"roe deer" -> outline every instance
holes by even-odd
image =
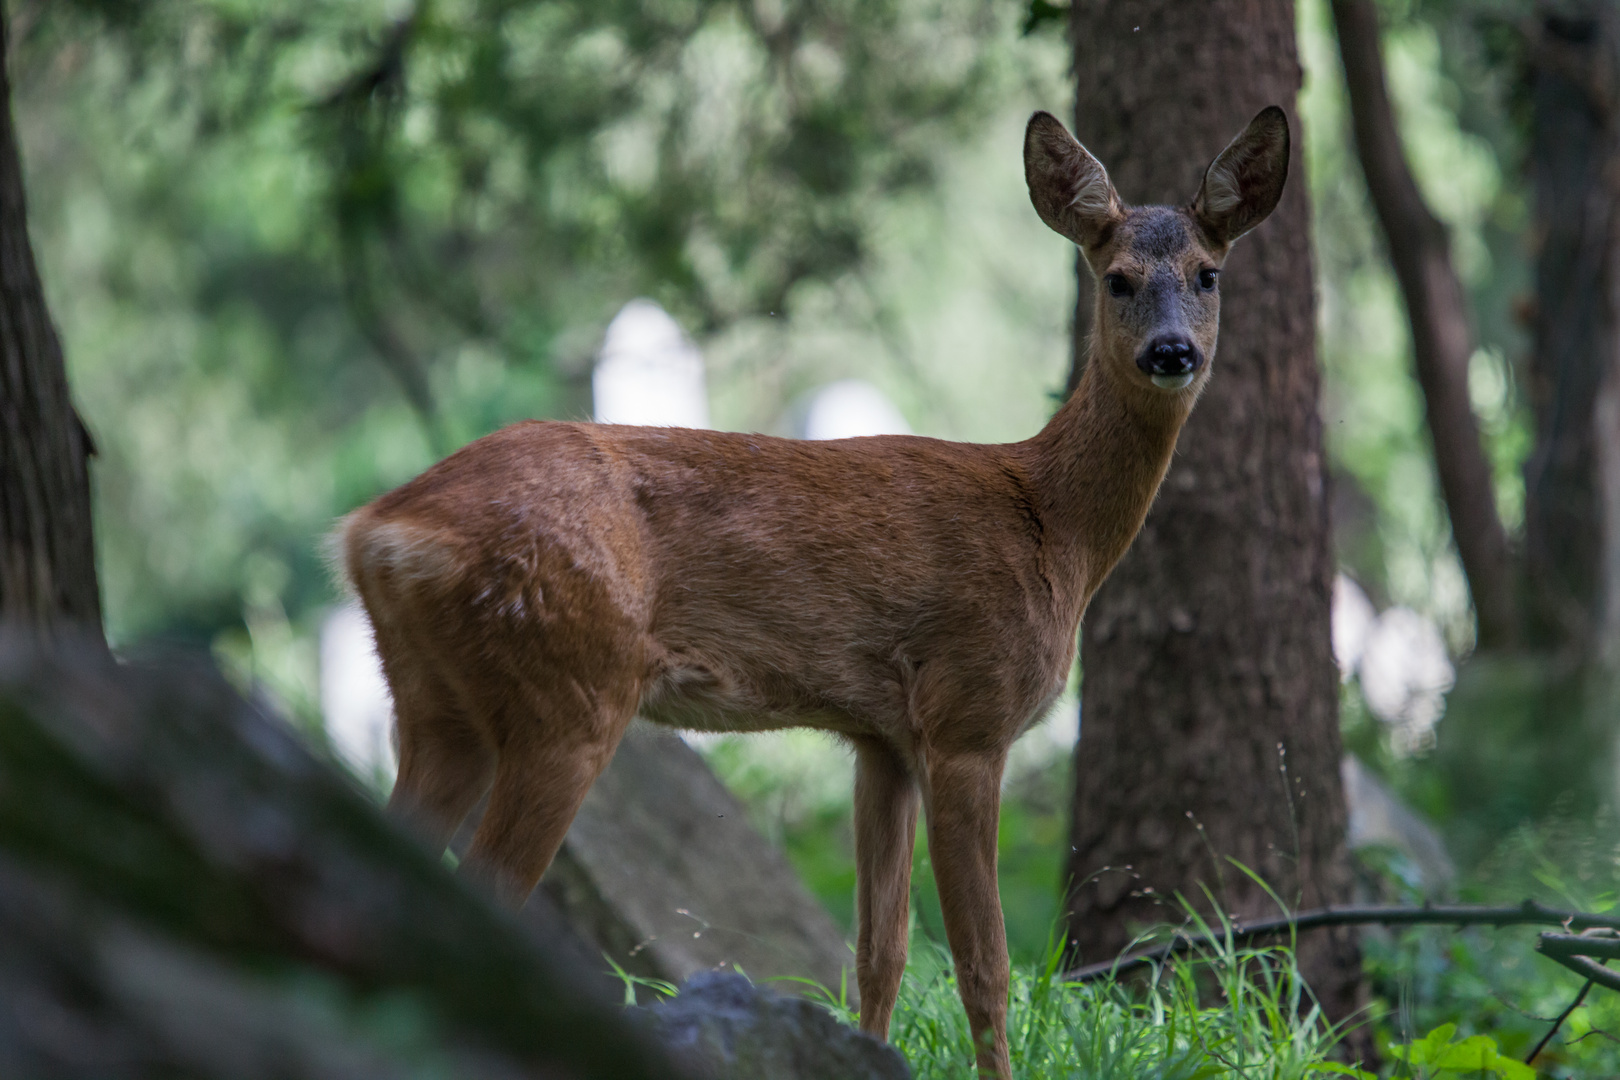
[[[854,747],[858,912],[857,974],[863,1029],[885,1037],[906,959],[910,867],[920,801],[959,987],[985,1075],[1010,1076],[1005,1027],[1009,969],[996,875],[1000,780],[1009,746],[1050,707],[1072,666],[1078,625],[1089,599],[1138,531],[1209,372],[1218,330],[1217,275],[1232,243],[1278,204],[1287,171],[1290,132],[1283,111],[1268,107],[1213,161],[1189,207],[1126,206],[1101,166],[1049,113],[1034,114],[1025,133],[1024,162],[1032,202],[1044,222],[1079,246],[1099,282],[1090,362],[1077,390],[1039,434],[1019,444],[977,445],[898,435],[806,443],[742,433],[525,421],[479,440],[347,518],[340,538],[348,574],[368,610],[396,708],[400,763],[391,805],[440,849],[486,790],[491,797],[464,864],[507,904],[521,906],[555,855],[576,810],[636,713],[672,726],[729,732],[808,725],[839,734]]]

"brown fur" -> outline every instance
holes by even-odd
[[[1053,703],[1073,663],[1077,627],[1088,600],[1138,531],[1210,367],[1181,391],[1157,388],[1134,362],[1153,325],[1100,288],[1093,359],[1077,392],[1036,437],[1010,445],[970,445],[902,435],[813,443],[710,431],[526,422],[481,439],[347,518],[341,537],[348,572],[370,615],[397,712],[401,770],[390,806],[440,847],[491,784],[490,804],[465,863],[511,905],[522,904],[552,859],[580,802],[638,709],[653,721],[708,730],[755,730],[804,725],[840,733],[855,745],[859,936],[856,962],[864,1028],[885,1035],[905,960],[911,846],[920,803],[963,999],[987,1074],[1009,1076],[1004,1020],[1009,970],[995,875],[999,783],[1009,745]],[[1194,209],[1125,207],[1097,163],[1044,112],[1031,119],[1025,153],[1032,198],[1044,219],[1082,245],[1094,270],[1143,280],[1162,272],[1206,357],[1214,354],[1218,303],[1195,285],[1199,268],[1219,266],[1234,235]],[[1236,141],[1247,175],[1273,206],[1282,182],[1262,165],[1278,152],[1267,111]],[[1251,227],[1272,205],[1226,208]]]

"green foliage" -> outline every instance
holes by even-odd
[[[1449,1075],[1486,1077],[1499,1077],[1503,1080],[1535,1080],[1535,1070],[1525,1064],[1501,1055],[1494,1040],[1487,1036],[1477,1035],[1453,1041],[1456,1030],[1456,1024],[1445,1024],[1435,1029],[1422,1039],[1403,1046],[1393,1046],[1388,1049],[1391,1056],[1410,1065],[1415,1077],[1440,1079]]]
[[[1520,1062],[1548,1032],[1555,1018],[1573,1003],[1584,983],[1581,978],[1535,953],[1536,932],[1529,928],[1473,928],[1461,930],[1432,927],[1394,932],[1370,929],[1362,937],[1376,1040],[1394,1057],[1396,1048],[1421,1042],[1420,1035],[1451,1024],[1462,1039],[1487,1035],[1502,1055]],[[1610,813],[1591,819],[1557,815],[1516,829],[1481,857],[1462,892],[1463,900],[1487,904],[1516,903],[1528,896],[1574,910],[1609,911],[1620,894],[1620,831]],[[1534,1065],[1543,1076],[1576,1078],[1620,1075],[1620,994],[1595,987],[1538,1057]],[[1437,1044],[1450,1044],[1453,1038],[1429,1036]]]
[[[1449,848],[1464,866],[1499,857],[1504,845],[1523,844],[1525,836],[1538,835],[1549,841],[1570,831],[1572,813],[1584,818],[1580,831],[1593,829],[1592,811],[1614,795],[1614,774],[1609,754],[1601,750],[1612,744],[1612,711],[1589,708],[1587,681],[1565,660],[1534,656],[1479,656],[1464,665],[1448,701],[1448,716],[1432,759],[1410,772],[1402,784],[1428,813],[1443,825]],[[1595,865],[1590,852],[1576,852],[1559,840],[1560,856],[1582,860],[1563,864],[1570,874]],[[1524,823],[1540,819],[1544,826],[1529,830]],[[1586,724],[1570,725],[1568,718],[1585,716]],[[1521,875],[1523,889],[1537,887]],[[1599,836],[1611,828],[1598,824]]]

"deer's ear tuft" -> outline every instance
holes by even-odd
[[[1124,219],[1125,210],[1102,165],[1073,138],[1058,119],[1044,111],[1034,113],[1027,126],[1024,148],[1025,173],[1032,203],[1045,223],[1087,250],[1105,242],[1115,226]]]
[[[1192,207],[1193,215],[1215,241],[1228,245],[1259,224],[1277,207],[1287,176],[1290,152],[1290,131],[1284,110],[1274,105],[1262,110],[1210,165]]]

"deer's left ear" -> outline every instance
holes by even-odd
[[[1277,207],[1287,176],[1290,151],[1290,132],[1284,110],[1274,105],[1262,110],[1209,166],[1191,209],[1195,218],[1217,243],[1229,244],[1259,224]]]

